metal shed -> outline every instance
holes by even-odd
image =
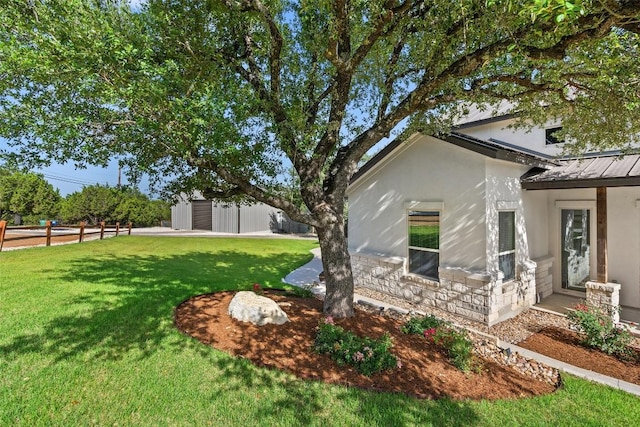
[[[250,205],[223,204],[210,200],[206,200],[197,193],[191,200],[184,195],[171,209],[172,216],[171,225],[173,229],[192,230],[205,230],[214,232],[239,234],[260,232],[285,233],[304,233],[310,231],[308,226],[291,220],[284,212],[262,203]]]

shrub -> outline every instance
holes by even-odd
[[[413,317],[407,321],[405,325],[402,328],[402,332],[406,334],[424,334],[424,331],[429,329],[436,328],[447,323],[443,320],[438,318],[432,315],[427,315],[422,317]]]
[[[449,326],[437,328],[433,339],[436,344],[440,345],[445,349],[447,357],[452,364],[459,369],[465,372],[469,371],[471,369],[473,360],[473,344],[465,332],[459,331]]]
[[[348,365],[354,366],[360,373],[369,376],[381,371],[399,367],[400,363],[390,351],[392,346],[391,337],[386,333],[378,340],[366,337],[360,337],[334,324],[332,318],[320,323],[314,346],[315,351],[322,354],[327,352],[339,366]]]
[[[601,308],[582,303],[575,306],[575,311],[567,312],[567,317],[570,323],[575,329],[584,334],[583,345],[597,349],[611,355],[615,355],[622,358],[627,358],[632,356],[632,350],[628,347],[633,338],[627,330],[617,327],[613,322],[610,312]]]
[[[444,349],[447,357],[452,364],[459,369],[466,372],[471,369],[473,362],[473,345],[466,332],[458,331],[448,322],[431,315],[421,317],[414,317],[408,320],[401,330],[407,334],[419,334],[432,341]]]

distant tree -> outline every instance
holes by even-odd
[[[20,215],[24,224],[36,224],[41,219],[54,219],[57,215],[61,198],[59,192],[39,174],[4,170],[0,169],[0,217],[13,223],[15,215]]]
[[[160,225],[161,221],[170,218],[170,208],[167,202],[159,200],[150,200],[149,197],[137,190],[123,189],[119,193],[119,197],[120,201],[112,216],[123,225],[130,222],[137,226],[156,226]]]
[[[85,221],[90,225],[95,225],[103,221],[110,223],[115,221],[114,213],[120,202],[117,188],[96,184],[84,187],[81,191],[73,193],[67,196],[61,206],[61,216],[65,223],[76,223],[81,221]]]
[[[159,225],[161,220],[170,218],[170,209],[167,202],[157,200],[153,201],[139,190],[126,187],[111,187],[107,185],[96,184],[84,187],[81,191],[70,194],[62,203],[61,216],[66,223],[75,223],[84,221],[91,225],[95,225],[103,221],[112,224],[119,222],[124,225],[130,222],[137,226],[150,226]]]

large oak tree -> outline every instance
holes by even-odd
[[[567,136],[575,136],[575,150],[625,146],[639,129],[638,2],[618,0],[521,0],[296,0],[149,0],[131,10],[128,3],[104,0],[0,0],[0,135],[10,140],[20,161],[30,165],[49,161],[104,164],[114,157],[133,174],[146,173],[158,179],[170,193],[199,190],[209,197],[258,200],[285,211],[292,219],[315,226],[319,237],[327,283],[325,311],[335,316],[353,315],[353,281],[343,223],[345,191],[360,159],[381,140],[402,131],[447,132],[452,121],[471,103],[488,105],[506,98],[529,124],[562,118]],[[291,169],[298,192],[282,190]]]

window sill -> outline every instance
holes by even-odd
[[[432,288],[440,288],[440,282],[435,279],[430,279],[426,277],[415,274],[410,273],[406,273],[402,276],[402,280],[404,281],[416,283]]]

